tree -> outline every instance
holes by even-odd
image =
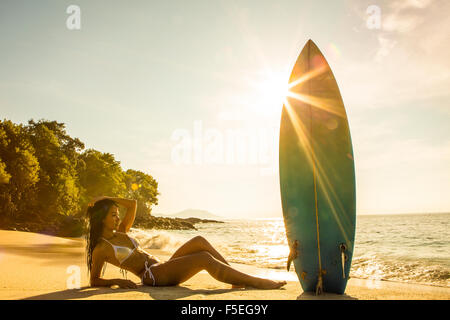
[[[6,165],[0,158],[0,184],[4,184],[9,182],[11,177],[11,176],[6,170]]]
[[[35,156],[35,150],[28,138],[27,132],[22,125],[17,125],[6,119],[0,122],[0,175],[1,179],[0,188],[0,210],[3,214],[3,218],[8,218],[21,219],[26,215],[35,213],[31,210],[33,207],[33,191],[34,187],[39,180],[39,165],[38,160]]]
[[[37,122],[29,119],[27,129],[30,140],[36,151],[36,155],[40,165],[39,180],[36,184],[36,193],[37,199],[36,208],[43,219],[53,214],[74,215],[79,211],[79,204],[80,190],[78,184],[78,178],[76,169],[78,161],[78,150],[84,149],[84,144],[77,139],[72,138],[65,132],[65,124],[54,121],[41,120]]]
[[[137,216],[142,218],[150,216],[152,205],[158,203],[158,184],[152,176],[142,172],[130,169],[124,172],[120,164],[111,153],[104,153],[91,149],[82,152],[85,144],[78,139],[70,137],[65,130],[65,124],[54,121],[40,120],[36,122],[30,119],[27,125],[15,124],[6,119],[0,122],[0,226],[18,222],[27,230],[55,234],[72,235],[76,236],[82,233],[84,225],[81,215],[85,213],[88,203],[93,197],[104,195],[133,198],[138,201]]]
[[[157,205],[158,201],[157,197],[160,193],[157,191],[158,183],[152,176],[147,174],[140,171],[130,169],[125,172],[125,180],[127,188],[127,197],[137,200],[138,204],[137,208],[136,217],[137,219],[145,217],[151,215],[152,205]]]
[[[116,161],[111,153],[102,153],[93,149],[88,149],[79,156],[79,163],[77,168],[79,177],[79,182],[82,189],[82,193],[80,201],[80,205],[82,208],[86,208],[89,201],[94,197],[103,195],[120,196],[125,196],[126,192],[126,186],[124,182],[124,173],[120,165],[120,161]]]

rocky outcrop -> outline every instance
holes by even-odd
[[[187,230],[191,229],[196,230],[195,224],[200,223],[224,223],[221,221],[211,220],[195,218],[175,218],[161,217],[149,216],[143,219],[137,219],[134,224],[134,227],[138,228],[151,229],[158,229],[181,230]]]
[[[57,215],[46,221],[8,221],[4,220],[0,221],[0,229],[33,232],[63,237],[82,237],[85,233],[86,227],[84,218],[80,217]],[[136,219],[133,227],[137,228],[150,229],[181,230],[197,230],[194,224],[201,223],[223,223],[222,221],[194,218],[173,218],[149,216],[141,219]]]
[[[201,223],[225,223],[222,221],[207,219],[203,219],[191,217],[189,218],[176,218],[174,219],[179,220],[186,221],[192,224]]]
[[[56,215],[58,216],[53,216],[47,220],[42,219],[38,219],[30,221],[5,221],[7,220],[0,221],[0,229],[31,232],[39,233],[63,237],[81,237],[85,232],[85,223],[83,218],[70,216]]]

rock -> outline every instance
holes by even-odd
[[[144,218],[137,218],[134,224],[134,226],[138,228],[153,229],[158,229],[179,230],[191,230],[189,229],[197,230],[193,224],[186,221],[179,220],[171,218],[148,216]]]
[[[33,232],[64,237],[80,237],[84,235],[86,231],[85,219],[81,216],[65,216],[57,214],[45,219],[41,217],[32,221],[1,221],[0,228],[9,230]],[[147,229],[170,230],[197,230],[194,224],[199,223],[225,223],[222,221],[194,218],[195,217],[185,218],[156,217],[150,215],[143,218],[141,217],[136,219],[133,227]]]
[[[207,219],[203,219],[192,217],[188,217],[190,218],[174,218],[181,221],[186,221],[192,224],[199,223],[224,223],[223,221],[211,220]]]
[[[59,236],[72,237],[81,237],[86,231],[86,227],[84,221],[84,219],[77,217],[68,216],[64,216],[63,218],[62,216],[59,226],[58,234]]]

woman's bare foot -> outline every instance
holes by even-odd
[[[255,288],[262,289],[277,289],[283,286],[288,283],[285,281],[276,281],[268,279],[261,279],[254,284]]]

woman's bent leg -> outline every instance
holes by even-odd
[[[203,261],[205,258],[203,252],[199,252],[194,254],[188,255],[173,259],[167,261],[151,268],[152,273],[155,279],[155,286],[170,286],[177,285],[188,280],[190,278],[202,270],[204,270],[204,266],[205,262]],[[152,285],[152,280],[145,279],[145,284]]]
[[[191,254],[202,251],[206,251],[210,253],[213,257],[222,262],[228,265],[230,264],[222,256],[204,237],[200,236],[196,236],[188,241],[179,248],[176,251],[169,260],[183,256]]]
[[[281,287],[286,282],[280,282],[254,277],[238,271],[216,259],[209,253],[205,251],[201,251],[190,255],[183,256],[169,260],[162,264],[156,266],[151,269],[156,280],[156,285],[160,286],[175,285],[179,284],[189,279],[201,270],[205,270],[216,279],[223,282],[236,285],[242,285],[267,289],[272,289]]]

